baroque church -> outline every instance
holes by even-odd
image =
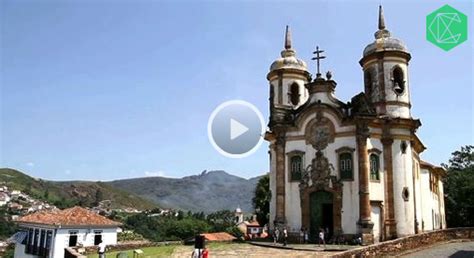
[[[315,78],[310,74],[304,61],[297,58],[292,46],[291,34],[287,26],[284,46],[281,57],[272,63],[267,77],[270,89],[270,109],[269,130],[264,137],[270,144],[270,188],[272,195],[270,206],[270,228],[286,228],[291,236],[298,236],[301,230],[308,230],[311,239],[315,239],[320,229],[328,230],[329,238],[342,237],[346,239],[361,237],[364,245],[446,227],[444,206],[442,177],[446,175],[443,169],[423,161],[420,155],[426,148],[415,133],[421,125],[420,120],[411,116],[409,69],[410,53],[402,41],[394,37],[385,25],[383,11],[381,5],[379,9],[378,26],[374,41],[366,46],[359,62],[362,68],[364,90],[344,103],[335,96],[336,83],[329,72],[323,77],[319,70],[319,59],[324,58],[318,48],[315,52],[318,63],[318,70]]]

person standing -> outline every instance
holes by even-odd
[[[300,231],[299,239],[299,243],[302,244],[304,243],[304,228],[301,228]]]
[[[101,240],[98,246],[98,250],[99,258],[103,258],[107,257],[105,256],[106,248],[106,244],[102,241],[104,240]]]
[[[287,242],[288,234],[286,226],[283,231],[283,236],[284,240],[283,238],[284,242],[283,245],[286,246],[287,244]]]
[[[202,258],[208,258],[209,256],[209,250],[206,248],[205,247],[202,253]]]
[[[322,228],[320,228],[319,235],[318,246],[320,246],[321,242],[323,243],[324,247],[325,248],[326,248],[325,243],[325,234]]]
[[[305,228],[304,233],[304,243],[307,244],[309,239],[307,238],[309,238],[308,233],[308,232]]]
[[[275,245],[278,241],[279,235],[280,233],[278,228],[277,227],[274,231],[274,243]]]

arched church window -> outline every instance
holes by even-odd
[[[371,154],[369,159],[370,161],[370,179],[373,180],[380,180],[379,169],[380,164],[379,160],[379,156],[376,154]]]
[[[294,156],[292,156],[290,161],[291,167],[290,175],[291,177],[291,181],[296,181],[301,179],[302,169],[302,156],[298,155]]]
[[[339,154],[340,178],[343,180],[353,180],[353,166],[352,153],[344,152],[346,153],[343,153]]]
[[[293,83],[290,87],[290,100],[293,105],[298,105],[300,101],[300,92],[299,85],[297,83]]]
[[[393,71],[393,89],[397,94],[401,94],[404,92],[405,86],[404,74],[401,68],[397,66]]]

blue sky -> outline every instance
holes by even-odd
[[[363,90],[362,72],[358,62],[365,46],[373,41],[377,25],[378,4],[383,3],[388,30],[407,44],[412,55],[409,69],[413,116],[421,119],[423,125],[417,133],[428,148],[422,155],[423,159],[436,164],[448,161],[451,152],[466,144],[473,144],[473,58],[472,35],[473,4],[469,1],[321,1],[46,1],[1,1],[0,6],[1,32],[1,139],[0,166],[16,168],[35,176],[51,179],[83,179],[104,180],[152,175],[179,177],[207,170],[223,169],[231,173],[245,177],[256,176],[268,171],[267,144],[263,144],[256,153],[244,159],[232,159],[221,156],[207,141],[207,119],[215,107],[226,100],[241,99],[254,103],[268,118],[268,85],[266,78],[269,66],[283,48],[284,25],[290,24],[293,35],[293,44],[298,56],[306,60],[314,74],[315,64],[309,60],[316,45],[326,50],[327,57],[322,64],[323,71],[331,70],[337,83],[336,96],[344,102]],[[470,30],[467,42],[447,52],[425,41],[425,15],[447,3],[468,15]]]

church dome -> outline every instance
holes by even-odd
[[[278,59],[273,62],[270,67],[270,71],[272,71],[282,69],[295,69],[305,71],[307,71],[307,64],[302,60],[297,58],[295,50],[292,49],[291,42],[291,34],[289,30],[289,29],[288,25],[286,28],[285,41],[285,48],[281,53],[281,58]]]
[[[379,20],[378,31],[376,31],[374,35],[375,37],[375,41],[366,46],[363,52],[364,57],[376,52],[389,51],[399,51],[403,52],[408,53],[408,50],[405,44],[399,39],[392,37],[390,32],[386,29],[385,24],[382,6],[379,6]]]
[[[294,50],[288,49],[281,52],[282,57],[276,60],[272,63],[270,67],[270,71],[272,71],[280,69],[295,69],[307,71],[307,65],[303,60],[296,58]]]
[[[407,52],[408,54],[408,50],[405,44],[400,39],[389,37],[383,38],[385,37],[378,39],[377,39],[366,47],[363,52],[363,56],[366,56],[376,52],[387,51],[398,51]]]

